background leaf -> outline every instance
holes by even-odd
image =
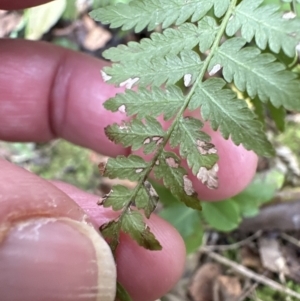
[[[219,202],[202,202],[203,211],[202,213],[204,218],[209,225],[220,231],[230,231],[238,227],[241,220],[238,206],[233,200],[229,199],[228,200]]]
[[[154,186],[160,197],[160,201],[164,204],[164,208],[160,211],[159,215],[166,220],[175,227],[182,237],[185,243],[187,254],[191,253],[197,250],[202,243],[203,231],[202,224],[199,212],[187,207],[176,199],[169,190],[159,184],[153,183]]]
[[[240,212],[243,217],[251,217],[257,215],[259,211],[260,206],[272,200],[275,195],[276,191],[281,188],[284,182],[284,175],[280,172],[276,170],[272,170],[265,173],[257,174],[255,178],[247,188],[239,194],[231,199],[236,203],[239,208]]]
[[[66,0],[55,0],[57,1],[52,1],[48,3],[30,8],[26,10],[26,18],[27,24],[25,30],[25,38],[32,40],[37,40],[41,38],[43,34],[47,32],[60,18],[64,12],[66,7]]]

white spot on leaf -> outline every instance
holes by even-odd
[[[125,105],[121,105],[118,109],[118,111],[122,113],[126,113],[126,109]]]
[[[185,193],[189,196],[193,195],[195,192],[193,188],[192,182],[187,176],[186,174],[183,178],[184,182],[184,189]]]
[[[141,168],[137,168],[139,169],[136,169],[136,173],[140,173],[145,169]]]
[[[105,82],[109,81],[112,77],[108,75],[102,70],[100,71],[104,82]]]
[[[155,163],[156,165],[160,165],[158,164],[160,163],[158,159]]]
[[[124,131],[129,132],[129,126],[125,123],[123,122],[119,127],[120,130],[126,130]]]
[[[212,76],[218,72],[222,67],[220,64],[216,64],[209,72],[209,75]]]
[[[191,84],[192,79],[192,75],[190,74],[185,74],[184,77],[184,86],[187,87]]]
[[[205,185],[210,189],[217,189],[218,187],[218,178],[217,174],[219,169],[218,164],[216,164],[210,169],[209,170],[204,167],[201,167],[197,175],[197,178]]]
[[[282,18],[288,20],[293,19],[297,16],[296,15],[294,12],[290,11],[291,12],[284,13],[282,17]]]
[[[213,154],[217,153],[217,150],[213,144],[203,141],[199,140],[198,140],[197,141],[197,148],[200,154],[204,155],[209,154]]]
[[[177,163],[173,157],[168,157],[170,158],[166,158],[166,162],[169,167],[174,168],[178,168],[179,164]]]
[[[144,185],[145,187],[148,191],[150,195],[150,196],[156,200],[160,199],[159,198],[159,197],[155,190],[150,182],[146,181],[145,181]]]
[[[139,81],[139,78],[137,77],[135,78],[130,78],[125,81],[121,83],[120,82],[120,87],[124,87],[124,85],[127,89],[131,89],[135,83]]]
[[[153,138],[152,136],[152,140],[157,143],[155,144],[158,145],[162,143],[163,141],[163,137],[158,136],[154,136]]]
[[[151,142],[150,138],[146,138],[144,141],[144,145],[149,144]]]

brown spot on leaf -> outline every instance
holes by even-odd
[[[187,176],[186,174],[183,178],[184,182],[184,189],[185,193],[189,196],[193,195],[195,192],[193,188],[193,186],[192,182]]]
[[[179,166],[179,165],[175,160],[173,157],[168,157],[167,159],[166,157],[166,162],[169,167],[174,168],[178,168]]]
[[[210,189],[217,189],[218,187],[218,178],[217,174],[219,169],[218,164],[216,164],[210,169],[209,170],[204,167],[201,167],[197,175],[197,178],[205,185]]]
[[[112,188],[109,192],[102,197],[101,197],[97,203],[99,205],[103,205],[104,203],[109,197],[113,191],[113,190]]]
[[[159,197],[157,193],[150,182],[149,181],[145,181],[144,185],[147,190],[148,191],[150,196],[157,201],[158,201]]]
[[[103,176],[105,173],[106,166],[107,162],[100,162],[98,166],[100,174]]]
[[[200,154],[204,155],[209,154],[213,154],[217,153],[217,149],[215,148],[214,144],[199,140],[197,140],[197,148]]]

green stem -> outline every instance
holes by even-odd
[[[296,0],[292,0],[291,7],[292,5],[292,10],[296,15],[297,16],[298,16],[297,5],[297,4]]]
[[[220,25],[219,31],[213,44],[211,50],[209,54],[204,61],[202,69],[196,80],[194,85],[190,90],[185,99],[183,105],[177,114],[174,120],[168,130],[163,142],[159,148],[150,162],[150,164],[147,168],[145,173],[143,177],[141,177],[136,186],[131,196],[131,200],[124,209],[120,216],[120,220],[124,216],[132,204],[137,195],[140,188],[148,177],[153,168],[155,164],[169,140],[171,135],[184,112],[187,108],[194,93],[199,84],[202,83],[203,80],[208,67],[211,60],[219,46],[221,40],[225,31],[227,24],[237,3],[237,0],[231,0],[231,3]]]

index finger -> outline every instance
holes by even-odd
[[[18,1],[4,0],[0,0],[0,9],[7,10],[12,10],[21,9],[34,6],[40,5],[51,1],[47,0],[28,0]]]

